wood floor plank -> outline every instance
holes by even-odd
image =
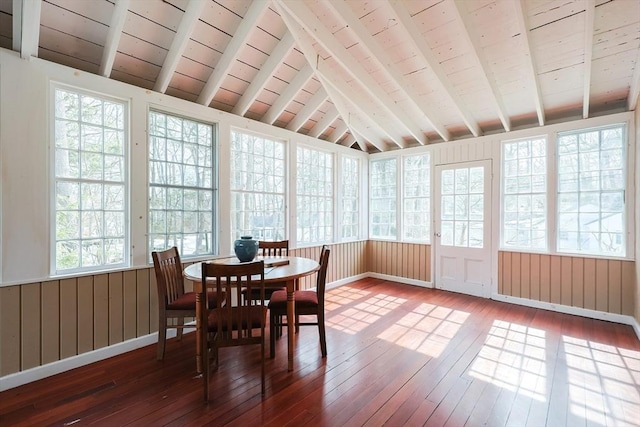
[[[323,359],[320,354],[317,328],[304,326],[297,335],[295,370],[287,372],[286,335],[276,341],[276,358],[266,360],[266,396],[260,396],[259,348],[221,349],[219,369],[211,375],[211,402],[203,402],[202,379],[195,373],[195,333],[186,334],[182,341],[169,340],[164,361],[155,360],[155,346],[149,346],[0,393],[0,426],[64,425],[131,426],[233,426],[237,425],[290,426],[487,426],[635,425],[640,403],[640,344],[632,327],[463,295],[368,278],[327,291],[327,336],[329,355]]]

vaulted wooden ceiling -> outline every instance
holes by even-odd
[[[0,0],[0,46],[44,59],[302,133],[369,152],[375,152],[453,140],[613,112],[635,109],[640,87],[640,0],[259,0]]]

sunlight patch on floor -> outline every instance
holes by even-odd
[[[636,426],[640,417],[640,352],[617,347],[563,335],[562,340],[566,360],[569,389],[570,411],[575,415],[595,423],[606,425]]]
[[[378,294],[359,303],[352,308],[349,308],[334,315],[328,316],[325,322],[327,326],[350,334],[354,334],[360,331],[369,325],[380,319],[380,318],[407,301],[406,299],[391,296],[384,294]]]
[[[429,356],[436,357],[440,356],[452,338],[458,331],[469,315],[468,313],[430,304],[423,303],[417,307],[378,336],[382,339]]]
[[[474,360],[469,371],[469,375],[502,388],[525,395],[540,401],[544,401],[546,392],[546,374],[545,331],[505,321],[495,320],[486,338],[484,345]]]
[[[347,286],[341,286],[331,290],[325,294],[325,310],[330,311],[343,307],[343,306],[368,296],[371,292]]]

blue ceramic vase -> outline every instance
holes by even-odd
[[[240,239],[234,241],[234,250],[237,257],[241,262],[247,262],[252,261],[255,257],[258,251],[258,241],[253,239],[252,240],[252,236],[241,236]]]

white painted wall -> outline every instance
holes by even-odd
[[[635,127],[636,136],[635,141],[636,155],[635,174],[636,172],[634,194],[636,195],[635,218],[635,224],[637,232],[640,231],[640,160],[640,148],[639,144],[640,138],[640,97],[639,95],[636,110],[634,111],[635,119]],[[636,234],[636,261],[635,265],[636,271],[636,283],[635,318],[638,323],[640,323],[640,260],[640,239]]]
[[[231,253],[229,176],[230,156],[229,151],[230,129],[237,128],[259,133],[287,141],[291,147],[290,153],[295,153],[296,144],[307,144],[336,153],[336,161],[343,154],[361,157],[364,175],[366,178],[367,156],[352,149],[230,114],[207,107],[35,58],[23,60],[14,52],[0,48],[0,169],[2,176],[0,195],[2,237],[0,250],[2,273],[0,286],[42,281],[50,278],[51,193],[50,164],[52,84],[57,83],[122,99],[129,102],[130,121],[131,207],[130,225],[132,239],[131,268],[148,265],[146,232],[147,214],[147,114],[151,107],[209,122],[217,123],[219,135],[219,230],[219,252],[224,255]],[[287,206],[295,206],[295,198],[291,196]],[[293,228],[289,233],[290,239],[296,238]],[[296,159],[290,155],[289,163]],[[295,188],[291,181],[288,188]]]

